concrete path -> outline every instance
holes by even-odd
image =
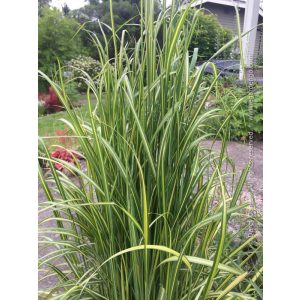
[[[247,181],[251,189],[252,189],[256,204],[258,209],[262,212],[263,206],[263,142],[257,142],[255,141],[251,144],[247,143],[233,142],[229,142],[227,147],[228,155],[235,163],[235,165],[237,174],[238,176],[241,172],[249,162],[252,159],[252,167],[249,173]],[[221,146],[221,142],[217,140],[213,146],[214,151],[218,152]],[[201,144],[210,149],[213,141],[206,141]]]

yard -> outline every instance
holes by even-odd
[[[87,4],[82,10],[70,12],[65,8],[63,13],[45,6],[41,9],[39,20],[39,64],[41,69],[39,80],[39,105],[47,115],[39,117],[39,231],[39,298],[46,299],[166,300],[171,299],[263,299],[262,237],[262,142],[254,139],[262,136],[263,95],[261,87],[246,80],[238,82],[237,78],[222,77],[210,57],[227,58],[233,54],[233,47],[241,44],[241,37],[233,37],[232,32],[221,26],[216,17],[199,8],[187,5],[180,9],[178,1],[173,1],[172,10],[154,0],[147,0],[117,2],[111,0]],[[71,95],[78,92],[92,98],[92,110],[83,99],[79,106],[69,110]],[[82,21],[92,11],[92,17],[99,13],[110,25]],[[56,29],[60,32],[55,42],[61,46],[50,50],[52,34]],[[78,20],[87,26],[84,31],[76,29]],[[55,50],[62,62],[53,63]],[[65,107],[64,111],[56,112],[60,103]],[[65,43],[65,36],[73,36],[69,43]],[[211,67],[212,75],[207,75],[206,68]],[[68,121],[65,125],[61,119]]]

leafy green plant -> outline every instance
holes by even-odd
[[[227,122],[220,130],[220,135],[223,139],[221,153],[216,155],[199,144],[210,136],[207,130],[208,121],[218,116],[218,109],[204,111],[205,103],[217,81],[218,77],[207,88],[204,83],[206,63],[199,69],[195,69],[196,53],[190,58],[188,54],[189,44],[193,35],[197,13],[192,21],[186,22],[190,7],[183,13],[175,10],[175,1],[168,11],[164,0],[163,12],[154,23],[154,1],[141,1],[141,38],[137,41],[133,53],[123,39],[118,44],[113,18],[111,29],[115,56],[112,60],[106,43],[99,43],[96,36],[91,35],[99,52],[101,67],[97,81],[86,75],[88,110],[88,120],[83,119],[70,107],[60,69],[60,83],[55,83],[45,73],[40,74],[52,85],[65,107],[69,120],[64,121],[80,145],[79,150],[87,163],[74,165],[58,158],[52,158],[48,150],[44,147],[51,174],[46,179],[40,167],[39,177],[48,200],[42,204],[41,211],[50,210],[53,215],[41,222],[45,225],[56,221],[56,226],[42,227],[41,245],[49,251],[40,260],[40,268],[47,271],[45,278],[57,277],[57,285],[39,294],[52,299],[208,299],[236,298],[257,299],[261,296],[261,265],[249,263],[250,258],[262,249],[254,235],[236,244],[234,235],[228,229],[228,220],[240,219],[247,204],[237,204],[250,167],[246,167],[239,178],[236,186],[227,187],[227,183],[234,177],[234,167],[226,154]],[[60,163],[62,167],[77,175],[76,182],[55,168],[55,163]],[[92,107],[90,97],[92,93],[96,99],[96,107]],[[163,35],[162,43],[158,44],[158,34],[162,30]],[[113,4],[110,0],[111,17]]]
[[[230,116],[230,121],[228,125],[229,133],[229,138],[232,140],[240,140],[244,141],[248,139],[250,132],[255,135],[255,138],[262,138],[263,128],[263,87],[257,84],[253,84],[250,86],[244,83],[237,83],[237,76],[225,76],[219,78],[218,83],[213,90],[208,100],[210,101],[206,108],[220,108],[219,117],[210,121],[210,128],[209,132],[213,134],[217,134],[224,121]],[[210,75],[206,75],[205,79],[205,83],[208,87],[213,82],[214,76]]]
[[[218,21],[214,15],[210,14],[206,14],[202,11],[198,15],[195,21],[195,28],[194,32],[189,48],[192,53],[195,47],[199,49],[198,56],[199,60],[203,61],[208,59],[212,56],[224,45],[229,42],[232,38],[232,32],[228,29],[223,27]],[[221,59],[226,59],[230,58],[232,46],[225,48],[219,55],[218,58]],[[195,9],[192,9],[189,18],[192,20],[195,14]]]
[[[231,139],[244,140],[248,138],[250,132],[257,134],[262,134],[263,130],[263,92],[262,87],[258,86],[254,87],[252,92],[249,92],[247,86],[241,87],[234,86],[234,87],[224,89],[220,97],[216,99],[216,103],[217,107],[221,108],[223,116],[221,119],[221,123],[229,114],[232,116],[230,123],[230,135]],[[242,103],[238,108],[233,111],[233,107],[239,99],[243,99]]]

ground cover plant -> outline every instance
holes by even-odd
[[[251,85],[251,90],[247,84],[242,84],[236,85],[237,77],[227,77],[229,78],[224,78],[218,82],[218,84],[212,92],[210,96],[209,108],[220,108],[220,112],[219,118],[216,118],[211,121],[211,127],[210,132],[218,133],[218,129],[230,114],[231,117],[229,124],[229,139],[234,140],[243,141],[247,140],[250,132],[254,134],[255,138],[262,139],[263,127],[263,87],[257,84]],[[214,80],[213,76],[207,76],[207,84],[210,84]],[[235,105],[241,99],[240,103],[236,108]]]
[[[237,140],[246,140],[250,132],[254,133],[258,137],[262,134],[263,130],[263,92],[262,87],[256,86],[253,92],[249,92],[247,86],[245,87],[234,87],[226,89],[222,94],[216,101],[217,106],[221,108],[223,113],[222,119],[224,120],[228,114],[232,114],[230,125],[230,138]],[[232,109],[234,106],[237,100],[243,98],[244,100],[238,108],[232,113]],[[251,106],[248,104],[251,103]]]
[[[205,63],[200,69],[196,69],[197,49],[190,57],[189,48],[198,12],[192,20],[187,21],[190,5],[184,11],[176,9],[175,0],[168,10],[164,0],[162,12],[154,23],[154,1],[141,1],[140,11],[141,15],[140,36],[132,52],[124,41],[125,30],[119,40],[111,17],[111,34],[113,42],[113,55],[109,52],[108,41],[103,34],[104,43],[99,43],[97,37],[90,33],[99,54],[101,69],[96,80],[83,73],[87,87],[88,114],[86,119],[73,108],[65,91],[62,69],[58,68],[60,82],[52,81],[45,73],[40,73],[55,90],[66,111],[65,125],[76,139],[79,146],[78,150],[85,161],[85,166],[73,156],[72,163],[52,156],[43,138],[39,140],[45,154],[41,159],[47,162],[51,172],[46,176],[40,166],[39,179],[48,200],[41,204],[40,212],[49,211],[53,214],[41,222],[41,226],[55,222],[56,226],[41,227],[41,246],[49,250],[40,260],[40,269],[45,273],[45,279],[55,276],[57,284],[45,291],[40,291],[40,297],[51,299],[260,299],[262,295],[262,284],[261,245],[254,236],[245,237],[242,241],[235,238],[246,228],[239,228],[238,232],[230,233],[227,222],[245,217],[246,204],[240,204],[239,200],[250,166],[246,167],[238,179],[234,173],[234,165],[226,154],[229,114],[220,127],[218,136],[222,138],[222,148],[220,154],[215,154],[199,145],[201,141],[212,136],[208,132],[209,120],[218,117],[219,109],[205,110],[205,103],[218,81],[217,74],[209,87],[205,83],[205,68],[210,62]],[[57,162],[77,177],[67,176],[55,167]],[[219,54],[237,40],[236,38],[221,49]],[[91,94],[97,99],[94,107],[91,102]],[[157,38],[162,32],[162,41]],[[111,15],[113,6],[110,0]],[[236,107],[242,102],[237,100]],[[106,25],[99,23],[100,28]]]

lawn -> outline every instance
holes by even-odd
[[[63,119],[70,120],[66,111],[62,111],[55,113],[46,115],[38,118],[38,133],[39,137],[45,137],[47,138],[46,142],[48,145],[60,143],[60,142],[59,138],[55,138],[58,134],[58,132],[62,132],[66,130],[67,129],[67,125],[60,119]],[[80,114],[83,119],[88,119],[88,105],[86,104],[78,108],[74,108],[78,114],[79,116]],[[96,104],[92,104],[93,106]]]

